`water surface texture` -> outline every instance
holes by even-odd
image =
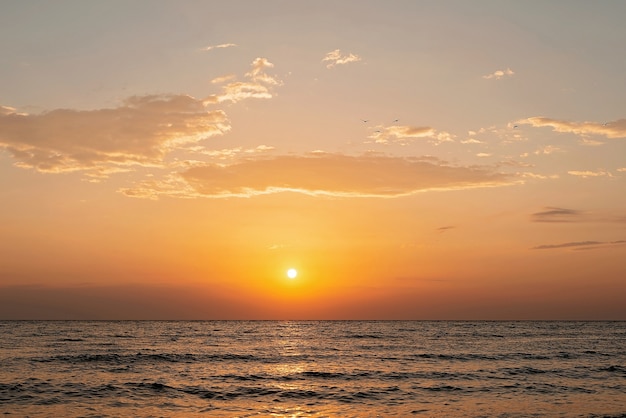
[[[0,323],[0,413],[10,417],[372,417],[626,417],[626,322],[460,322],[438,321],[201,321],[195,322],[135,321],[9,321]]]

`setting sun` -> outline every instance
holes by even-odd
[[[297,270],[292,268],[287,271],[287,275],[290,279],[294,279],[297,275]]]

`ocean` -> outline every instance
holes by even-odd
[[[626,322],[367,321],[0,321],[0,414],[9,417],[413,417],[626,417]]]

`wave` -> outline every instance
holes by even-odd
[[[60,355],[45,357],[33,358],[32,361],[42,363],[58,362],[74,364],[87,363],[104,363],[123,364],[146,363],[157,363],[161,362],[176,363],[186,363],[202,361],[259,361],[258,356],[235,354],[230,353],[201,355],[197,354],[182,354],[164,353],[148,354],[144,353],[128,354],[107,353],[105,354],[82,354]]]

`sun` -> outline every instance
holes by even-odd
[[[290,279],[294,279],[297,275],[298,274],[296,269],[292,268],[291,267],[288,271],[287,269],[287,275]]]

